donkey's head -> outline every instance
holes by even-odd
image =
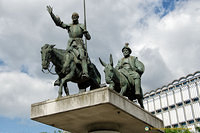
[[[109,84],[112,82],[113,82],[114,73],[113,62],[112,56],[110,53],[110,64],[107,64],[104,62],[99,58],[101,64],[105,67],[104,70],[106,83]]]
[[[53,47],[56,45],[52,45],[46,44],[42,47],[41,46],[41,51],[42,65],[42,69],[48,69],[50,62],[51,57],[51,53],[53,49]]]

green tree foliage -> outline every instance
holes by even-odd
[[[188,128],[166,128],[165,131],[165,133],[193,133],[191,132],[190,132]]]
[[[200,127],[199,127],[195,125],[195,128],[198,133],[200,133]]]

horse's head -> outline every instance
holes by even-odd
[[[105,63],[99,58],[101,64],[105,67],[104,70],[106,83],[109,84],[112,82],[113,82],[114,73],[113,62],[112,56],[110,53],[110,64],[107,64]]]
[[[46,44],[42,47],[41,46],[41,51],[42,65],[42,69],[48,69],[50,62],[51,57],[51,53],[53,49],[53,47],[56,45],[52,45]]]

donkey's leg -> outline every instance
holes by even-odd
[[[143,99],[142,98],[138,98],[138,103],[140,104],[141,108],[143,108],[144,110]]]
[[[68,83],[64,83],[64,90],[67,97],[69,94],[69,90],[67,84]]]
[[[62,89],[63,85],[60,85],[59,87],[58,94],[58,98],[62,97],[62,92],[63,94]]]
[[[109,83],[109,88],[113,90],[114,90],[115,83],[112,81],[113,82]]]
[[[125,93],[127,89],[127,84],[126,84],[122,86],[121,89],[120,93],[119,94],[123,96],[124,96]]]
[[[100,88],[100,84],[98,83],[97,79],[91,79],[90,88],[90,90],[94,90],[95,89]]]
[[[78,83],[79,93],[85,92],[87,87],[89,86],[89,83],[87,82],[83,82],[85,83]]]

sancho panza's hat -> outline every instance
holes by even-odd
[[[122,50],[122,53],[124,49],[128,49],[131,55],[132,51],[129,47],[128,48],[129,43],[125,43],[125,45]]]

